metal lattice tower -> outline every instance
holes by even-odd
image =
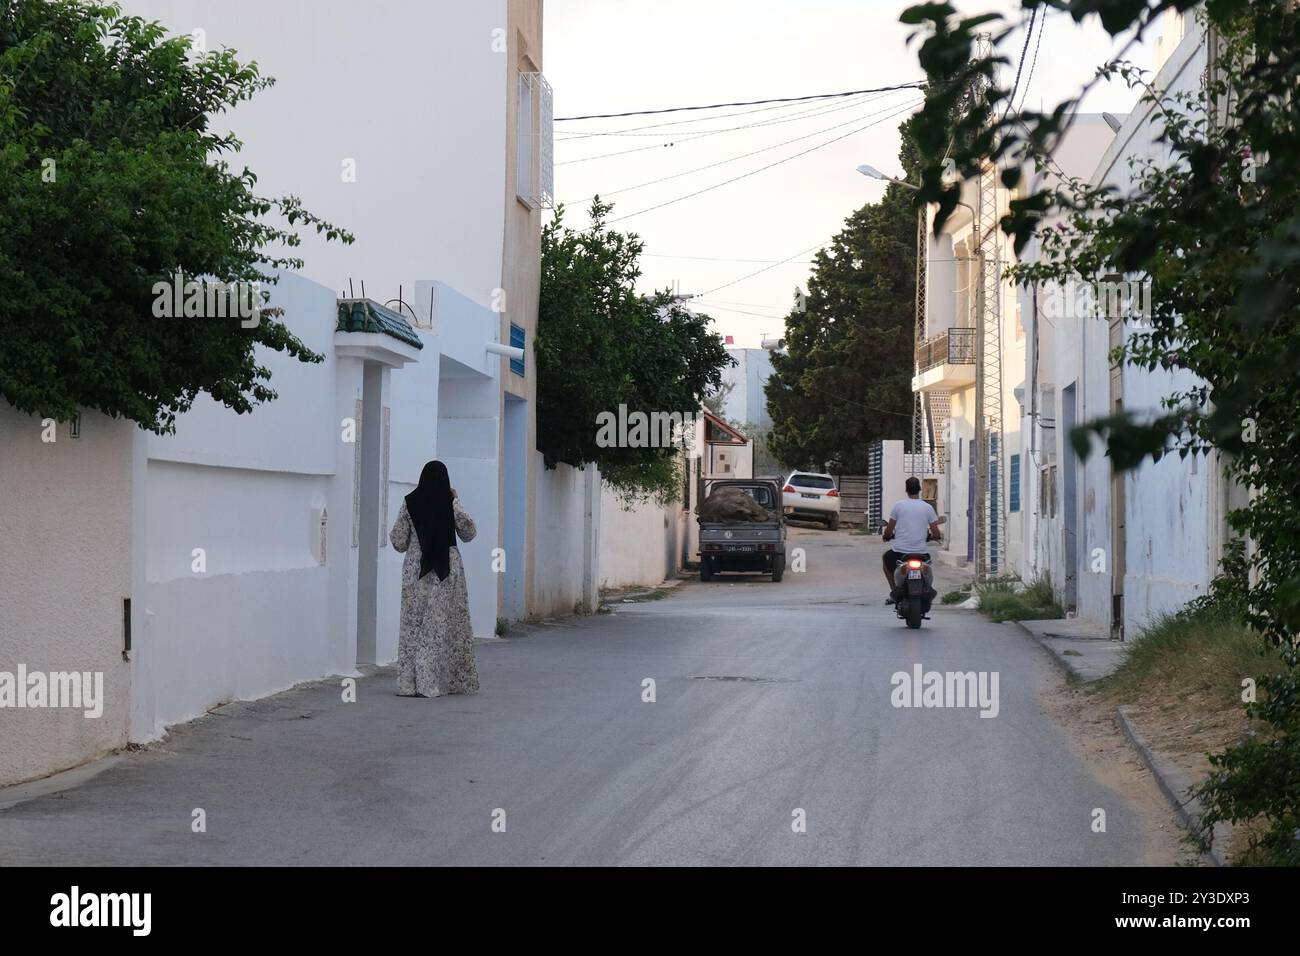
[[[918,211],[916,237],[915,320],[914,357],[914,374],[920,375],[919,349],[926,337],[928,244],[927,233],[927,209],[923,205]],[[914,470],[919,467],[917,463],[921,454],[930,450],[930,444],[926,439],[928,431],[922,393],[914,390],[911,451]]]
[[[1003,502],[1003,408],[1000,211],[998,202],[999,172],[995,163],[989,162],[980,171],[975,222],[979,285],[976,304],[975,483],[975,569],[977,581],[1005,569],[1007,520]],[[992,54],[992,37],[980,36],[976,56],[985,57]],[[971,91],[974,97],[985,95],[987,88],[982,81]]]

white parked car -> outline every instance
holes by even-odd
[[[839,527],[841,500],[833,477],[828,474],[801,472],[794,472],[788,477],[783,489],[783,503],[790,517],[825,521],[831,531]]]

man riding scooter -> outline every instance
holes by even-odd
[[[926,540],[941,541],[940,518],[929,503],[920,499],[921,481],[913,475],[906,480],[905,487],[908,497],[894,504],[883,532],[883,540],[893,542],[893,547],[883,554],[883,569],[890,595],[887,603],[894,604],[893,592],[895,585],[895,571],[899,563],[909,555],[917,555],[928,565],[930,561]]]

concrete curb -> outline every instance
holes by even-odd
[[[1116,712],[1116,720],[1123,733],[1152,774],[1159,788],[1166,798],[1180,823],[1188,831],[1198,830],[1201,809],[1199,801],[1185,796],[1194,783],[1167,758],[1153,749],[1129,718],[1127,706],[1120,706]],[[1043,648],[1062,671],[1084,683],[1097,679],[1088,677],[1077,668],[1070,656],[1063,655],[1062,649],[1036,634],[1022,622],[1016,621],[1017,626]],[[1212,865],[1221,867],[1225,865],[1221,850],[1227,840],[1227,826],[1220,824],[1214,828],[1213,847],[1204,856]]]
[[[1190,831],[1198,830],[1202,810],[1199,800],[1185,796],[1193,784],[1186,774],[1169,760],[1151,747],[1143,736],[1134,726],[1128,715],[1129,707],[1121,705],[1116,712],[1117,723],[1153,775],[1160,789],[1165,795],[1181,824]],[[1225,866],[1221,851],[1227,840],[1227,827],[1221,823],[1214,827],[1213,847],[1204,856],[1215,866]]]
[[[1015,621],[1016,626],[1045,650],[1061,670],[1068,676],[1072,676],[1083,682],[1090,680],[1083,673],[1076,668],[1070,658],[1062,654],[1060,649],[1037,635],[1021,621]]]
[[[57,772],[48,776],[0,788],[0,811],[4,811],[27,801],[77,787],[126,760],[126,752],[118,751],[66,770]]]

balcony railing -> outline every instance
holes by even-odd
[[[918,372],[923,372],[944,364],[971,365],[975,363],[976,355],[975,328],[953,328],[934,336],[919,344],[916,349],[916,363]]]

